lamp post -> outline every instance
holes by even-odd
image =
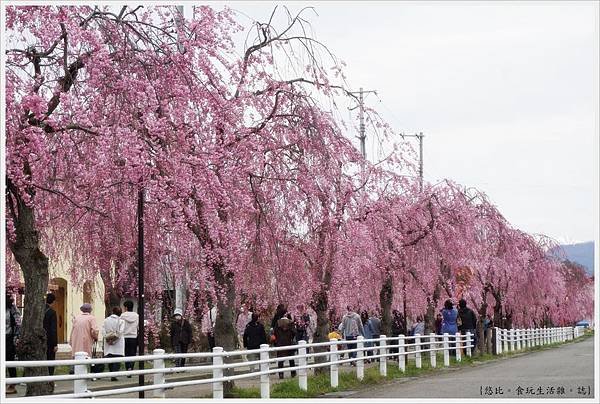
[[[145,332],[144,315],[144,217],[144,190],[142,187],[138,193],[138,204],[137,208],[138,228],[138,314],[139,318],[138,341],[138,355],[144,355],[144,336]],[[139,386],[144,386],[144,374],[139,374]],[[145,361],[139,361],[138,366],[140,370],[144,369]],[[144,398],[144,391],[139,391],[138,396],[140,398]]]

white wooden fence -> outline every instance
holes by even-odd
[[[496,327],[494,328],[495,340],[495,354],[501,354],[504,352],[509,352],[525,350],[538,346],[564,342],[575,339],[583,335],[583,331],[584,327],[568,327],[546,328],[514,329],[503,329]]]
[[[213,399],[223,398],[223,382],[242,379],[259,377],[261,398],[270,398],[270,382],[269,375],[285,371],[297,371],[299,388],[306,391],[308,387],[308,369],[323,367],[329,367],[331,387],[337,387],[339,366],[348,363],[355,363],[357,379],[364,379],[365,359],[379,359],[379,373],[383,376],[387,375],[388,359],[392,359],[401,371],[405,372],[408,356],[413,356],[417,369],[422,367],[423,354],[429,353],[430,367],[437,367],[437,352],[443,352],[443,366],[450,366],[450,351],[455,349],[456,361],[461,361],[462,349],[470,357],[474,347],[471,332],[465,335],[433,334],[425,335],[387,337],[383,335],[375,339],[366,339],[360,337],[355,341],[337,340],[333,339],[328,342],[307,344],[304,340],[293,346],[274,347],[264,344],[258,349],[226,352],[220,347],[215,347],[212,352],[177,354],[167,354],[161,349],[155,349],[152,355],[125,357],[128,362],[152,362],[152,368],[136,370],[96,373],[90,373],[89,366],[95,364],[122,363],[126,359],[122,357],[104,358],[90,358],[86,352],[75,352],[75,359],[47,361],[8,361],[5,366],[16,368],[58,366],[74,366],[74,375],[37,376],[9,378],[5,379],[6,384],[67,381],[73,381],[73,394],[55,394],[44,398],[83,398],[109,396],[144,391],[153,391],[154,398],[164,398],[166,389],[196,385],[211,384]],[[87,383],[90,379],[153,374],[153,383],[142,386],[116,388],[108,390],[90,391]],[[210,358],[211,364],[180,367],[165,367],[165,360],[179,358]],[[208,377],[202,377],[192,380],[166,382],[165,374],[186,373],[195,371],[209,371]],[[296,367],[276,368],[277,361],[298,360]],[[259,360],[241,361],[241,357],[258,353]],[[294,351],[293,355],[276,357],[277,351]],[[36,397],[11,398],[9,401],[31,400]],[[240,361],[230,362],[226,358],[239,358]],[[230,369],[233,374],[225,375],[226,369]],[[241,368],[237,375],[233,371]],[[348,345],[356,347],[349,350]],[[357,357],[350,358],[351,353]],[[375,346],[364,346],[369,343]],[[367,352],[373,354],[367,357]]]

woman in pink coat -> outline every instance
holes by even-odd
[[[92,345],[94,341],[97,341],[99,329],[98,328],[95,317],[91,315],[92,307],[90,303],[85,303],[80,308],[81,312],[82,313],[75,317],[70,337],[70,344],[72,348],[73,357],[76,352],[87,352],[90,356],[92,352]]]

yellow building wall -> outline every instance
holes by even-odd
[[[49,289],[57,296],[57,301],[54,305],[59,321],[62,313],[65,328],[64,335],[64,341],[61,341],[61,333],[59,330],[59,343],[68,343],[69,338],[72,328],[73,320],[80,312],[80,308],[84,301],[84,289],[83,285],[74,285],[71,281],[69,268],[70,264],[66,259],[59,262],[54,262],[49,269],[50,275]],[[98,274],[95,279],[86,281],[91,287],[88,291],[88,298],[92,306],[92,312],[100,329],[105,318],[104,299],[104,284]],[[63,294],[56,287],[61,287],[65,289],[64,298],[64,308],[59,300]],[[58,325],[60,330],[61,324]]]

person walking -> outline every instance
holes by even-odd
[[[360,316],[356,312],[352,310],[351,306],[347,306],[347,312],[343,319],[340,327],[340,331],[344,337],[345,340],[350,341],[355,341],[358,336],[364,336],[364,328]],[[347,343],[347,349],[351,350],[356,348],[356,343]],[[349,358],[356,358],[356,352],[349,352]],[[355,362],[351,362],[351,366],[356,366]]]
[[[240,311],[237,317],[236,324],[237,337],[238,345],[240,349],[244,346],[243,337],[244,332],[247,324],[251,321],[252,315],[252,310],[248,311],[245,305],[240,306]],[[243,361],[248,361],[247,355],[242,355],[241,357]]]
[[[477,345],[477,338],[476,327],[477,321],[475,313],[471,309],[467,307],[467,303],[465,299],[459,299],[459,307],[458,314],[460,318],[460,326],[458,327],[461,335],[465,335],[470,331],[472,338],[472,342],[475,348]]]
[[[287,309],[285,305],[280,303],[277,307],[274,315],[271,322],[271,328],[274,330],[277,324],[277,321],[285,316]]]
[[[202,317],[201,324],[201,332],[207,336],[210,352],[216,346],[215,343],[214,331],[216,322],[217,314],[217,306],[209,307],[209,308],[206,314]]]
[[[137,313],[133,312],[134,303],[130,300],[126,300],[123,304],[125,310],[120,317],[124,324],[123,336],[125,345],[124,354],[127,357],[136,356],[138,343],[138,338],[139,316]],[[128,372],[134,369],[134,362],[125,362],[125,368]],[[131,374],[126,377],[131,378]]]
[[[418,315],[416,321],[413,325],[412,330],[412,336],[419,335],[423,336],[425,331],[425,326],[424,322],[423,317],[424,316]]]
[[[364,334],[363,337],[368,340],[373,338],[373,334],[367,311],[363,311],[361,314],[361,320],[363,327]],[[366,351],[366,356],[372,356],[374,351],[370,348],[374,345],[372,341],[365,341],[363,347],[368,348]],[[371,359],[367,359],[367,363],[371,363]]]
[[[369,318],[369,319],[368,323],[371,329],[371,334],[373,339],[377,339],[380,338],[381,332],[381,322],[379,318],[373,314]],[[380,343],[376,341],[373,344],[374,347],[379,347]],[[375,354],[379,353],[377,352],[379,351],[375,350]],[[380,358],[376,359],[379,363],[380,359]]]
[[[21,320],[21,315],[15,305],[12,297],[7,290],[5,299],[6,307],[6,330],[5,339],[6,343],[5,348],[5,361],[14,361],[16,354],[16,346],[20,334]],[[8,384],[6,390],[6,394],[15,394],[18,393],[14,384]],[[17,372],[16,368],[12,367],[7,369],[11,378],[17,377]]]
[[[46,297],[46,307],[43,322],[43,326],[46,333],[46,352],[47,360],[55,360],[57,349],[58,351],[57,313],[52,306],[56,299],[55,295],[52,293],[48,293]],[[55,366],[49,366],[48,369],[49,375],[54,375]]]
[[[91,315],[92,307],[90,303],[84,303],[80,308],[81,313],[74,318],[72,328],[69,340],[72,350],[73,358],[76,352],[85,352],[89,355],[91,355],[93,342],[98,340],[99,329],[95,317]]]
[[[249,323],[247,324],[243,333],[243,345],[246,349],[250,350],[259,349],[261,344],[267,344],[267,339],[265,329],[263,324],[258,321],[259,317],[258,313],[252,313],[251,319]],[[248,354],[247,356],[249,361],[254,361],[259,359],[260,355],[258,352],[253,354]],[[260,367],[257,365],[252,368],[256,370]]]
[[[448,299],[444,304],[444,309],[442,309],[442,334],[447,333],[449,334],[449,341],[455,341],[455,335],[458,331],[457,324],[458,311],[454,307],[452,301]],[[450,350],[450,355],[455,356],[456,354],[455,348]],[[455,343],[450,343],[451,348],[455,347]]]
[[[191,343],[193,338],[191,325],[187,319],[183,318],[183,313],[181,309],[176,309],[173,316],[173,320],[171,324],[171,343],[175,353],[187,353],[189,344]],[[177,358],[175,362],[176,367],[181,367],[185,366],[185,358]]]
[[[123,357],[125,353],[125,341],[124,337],[125,321],[120,318],[122,312],[120,307],[116,306],[112,310],[112,314],[104,320],[103,327],[103,341],[104,339],[103,352],[105,358],[119,357]],[[121,362],[108,363],[109,371],[112,372],[116,372],[120,370]],[[111,381],[118,381],[117,377],[111,377]]]
[[[392,337],[397,337],[401,335],[406,335],[406,331],[404,328],[404,322],[402,314],[399,310],[395,309],[392,312]],[[395,346],[390,349],[390,353],[399,353],[398,346]]]
[[[294,323],[296,331],[296,341],[305,340],[308,344],[312,336],[311,323],[311,318],[309,314],[305,310],[304,305],[298,305],[297,307],[298,315],[294,319]]]
[[[275,342],[276,347],[290,346],[295,344],[295,337],[296,331],[290,314],[288,314],[277,320],[274,330]],[[285,357],[294,355],[295,349],[291,349],[289,350],[283,350],[277,351],[277,358]],[[278,368],[281,370],[284,366],[285,359],[278,361]],[[289,359],[289,364],[291,368],[295,367],[295,363],[294,359]],[[279,371],[279,379],[284,379],[284,373]],[[295,377],[297,372],[293,369],[291,372],[291,377]]]

